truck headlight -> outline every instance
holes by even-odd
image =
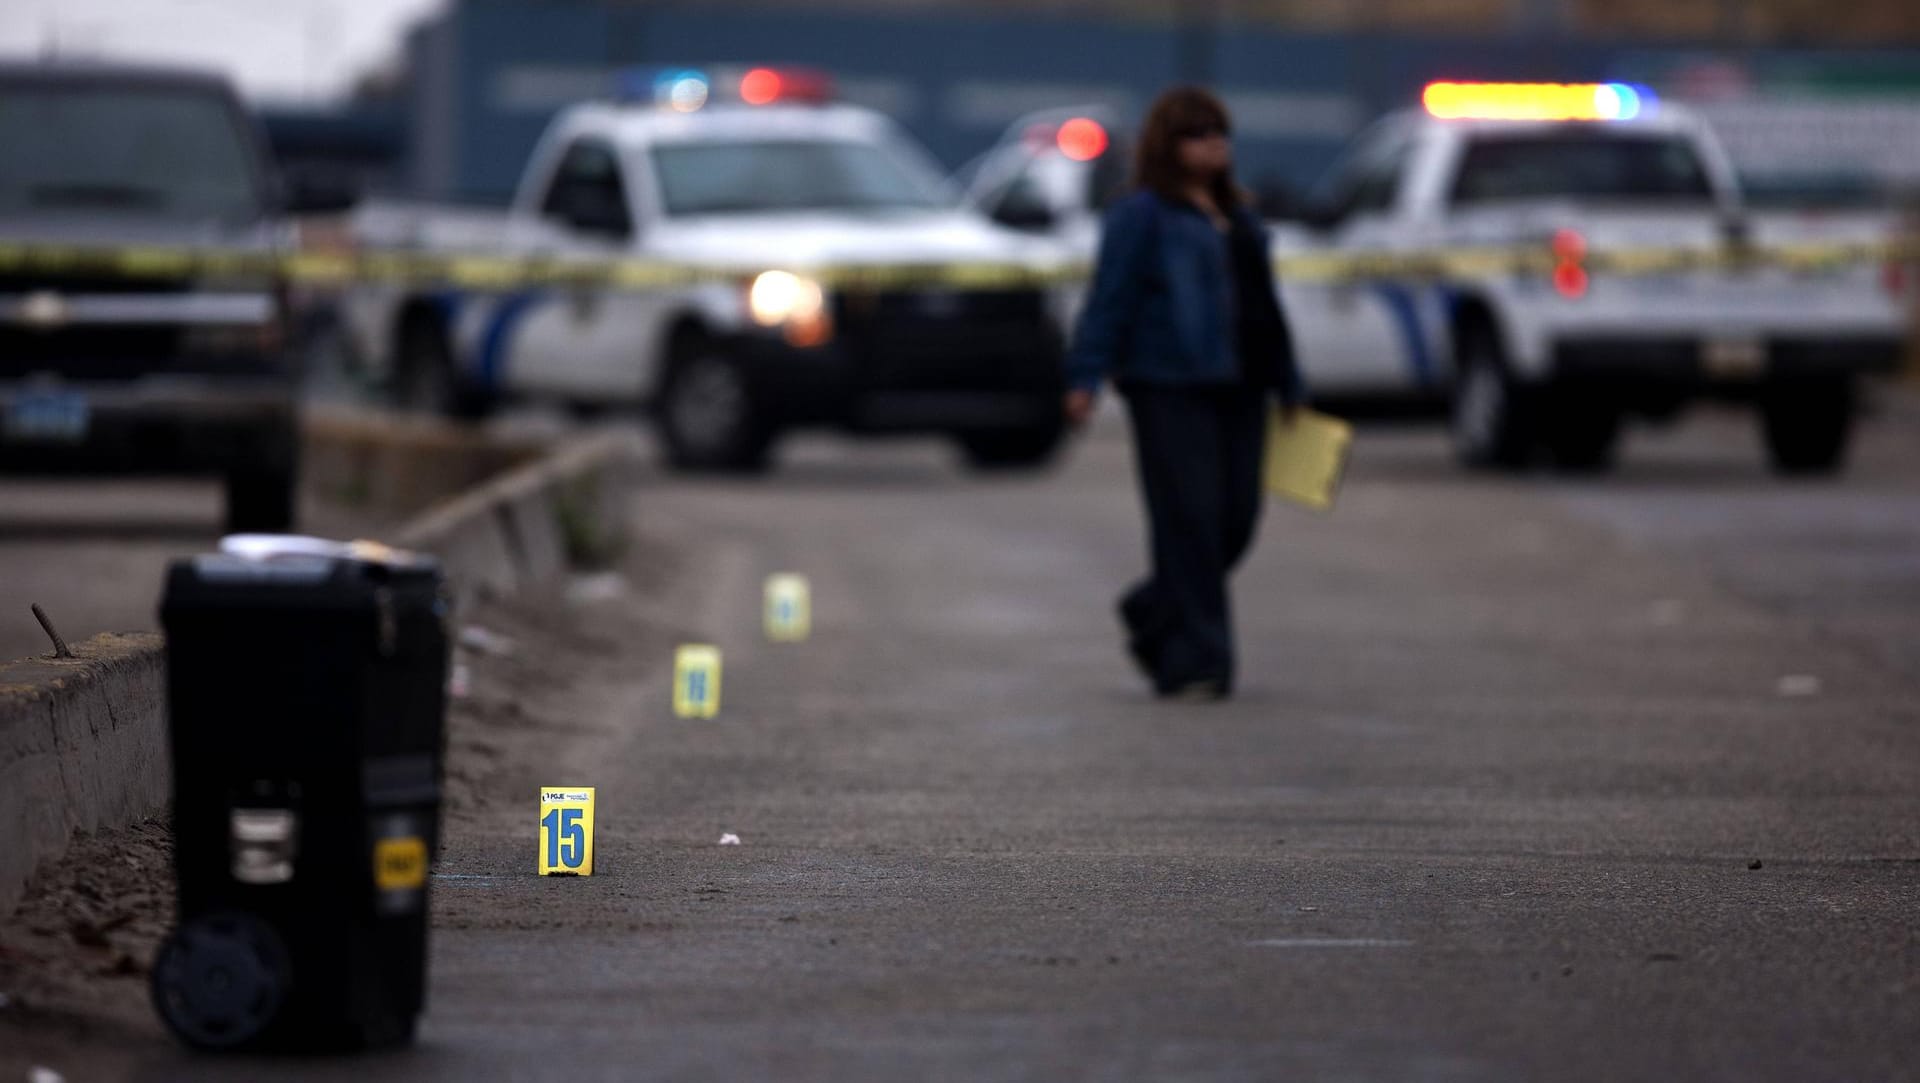
[[[188,327],[182,334],[181,347],[184,352],[195,355],[276,354],[284,343],[284,329],[278,317],[261,323],[241,324],[208,324]]]
[[[786,271],[773,270],[761,273],[752,280],[747,295],[749,314],[756,324],[770,328],[782,328],[787,342],[800,346],[818,345],[830,338],[831,328],[824,290],[818,281]]]
[[[183,352],[196,355],[262,354],[272,357],[280,355],[287,342],[288,321],[292,306],[288,285],[278,281],[270,293],[242,296],[232,300],[250,307],[264,301],[263,311],[233,320],[189,325],[183,328],[179,344]]]

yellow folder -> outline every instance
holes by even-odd
[[[1269,420],[1265,474],[1268,492],[1323,512],[1332,508],[1345,469],[1352,440],[1352,428],[1346,421],[1301,407],[1290,422],[1284,421],[1282,411],[1274,410]]]

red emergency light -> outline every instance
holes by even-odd
[[[750,105],[766,105],[778,103],[823,104],[833,100],[833,85],[830,76],[817,70],[797,68],[756,67],[746,72],[739,80],[738,91],[741,100]]]
[[[1563,228],[1555,231],[1550,242],[1555,264],[1552,274],[1552,283],[1557,293],[1569,300],[1578,300],[1586,295],[1591,280],[1585,264],[1588,248],[1586,238],[1576,230]]]
[[[1061,125],[1055,134],[1054,141],[1061,152],[1069,159],[1081,162],[1092,161],[1105,152],[1109,145],[1109,137],[1104,127],[1094,120],[1082,117],[1070,119]]]
[[[751,105],[762,105],[771,103],[779,97],[783,85],[779,73],[767,68],[755,68],[746,73],[740,81],[740,95],[742,100]]]

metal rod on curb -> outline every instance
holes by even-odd
[[[54,648],[54,657],[58,659],[70,659],[74,656],[67,643],[54,627],[50,619],[38,603],[31,603],[31,610],[43,629],[52,641]]]

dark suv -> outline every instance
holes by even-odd
[[[209,75],[108,66],[0,64],[0,318],[0,473],[200,474],[224,477],[229,531],[283,531],[293,524],[297,475],[296,360],[287,342],[286,293],[270,258],[283,242],[282,200],[255,124],[225,80]],[[203,248],[240,256],[217,269],[134,274],[108,260],[82,256],[62,260],[60,252],[181,250]]]

